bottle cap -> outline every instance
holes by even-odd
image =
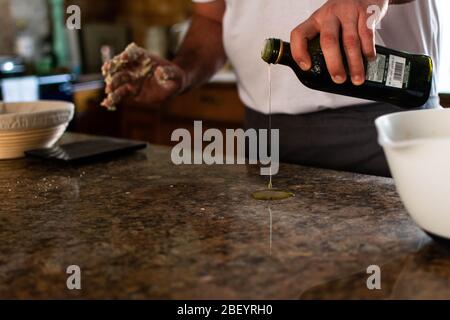
[[[270,64],[276,63],[279,57],[280,53],[281,44],[281,40],[272,38],[265,40],[262,52],[261,53],[261,58],[266,62]]]

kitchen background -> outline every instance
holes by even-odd
[[[39,99],[59,99],[73,101],[76,106],[75,119],[71,125],[71,131],[144,140],[160,144],[170,144],[170,135],[173,130],[181,127],[192,128],[193,120],[203,120],[205,128],[214,127],[219,129],[242,127],[244,115],[244,107],[238,98],[234,76],[230,67],[226,68],[207,85],[173,100],[164,107],[150,110],[130,107],[113,112],[108,112],[99,106],[103,98],[103,80],[99,72],[102,62],[123,50],[129,42],[133,41],[155,53],[168,58],[173,56],[188,27],[192,9],[190,0],[114,0],[0,0],[0,81],[1,85],[0,98],[6,101],[27,101]],[[443,65],[442,104],[450,108],[450,37],[443,35],[446,40]],[[67,18],[66,8],[74,4],[81,8],[82,30],[67,30],[64,25]],[[450,1],[440,0],[443,12],[450,12]],[[450,36],[450,22],[444,21],[447,32]]]

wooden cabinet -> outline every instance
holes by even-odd
[[[119,113],[111,112],[100,106],[101,103],[104,98],[104,88],[102,80],[97,80],[76,84],[74,86],[74,93],[75,115],[69,129],[74,132],[119,137],[121,136],[119,129]]]
[[[204,130],[211,128],[216,128],[223,131],[227,129],[242,128],[244,121],[244,114],[245,108],[238,96],[235,84],[216,84],[212,83],[200,88],[194,90],[175,98],[159,109],[129,108],[120,110],[120,130],[122,136],[134,139],[148,141],[152,143],[168,145],[174,145],[171,141],[171,135],[173,131],[179,128],[184,128],[193,133],[194,121],[202,121]]]
[[[194,121],[202,121],[204,130],[211,128],[216,128],[223,131],[243,127],[245,108],[238,96],[236,85],[232,83],[211,83],[177,97],[158,109],[128,106],[127,108],[120,108],[114,112],[110,112],[99,106],[104,97],[103,92],[103,87],[94,87],[84,86],[76,90],[75,94],[76,114],[72,126],[72,131],[84,133],[113,136],[146,141],[157,144],[172,145],[171,138],[172,132],[179,128],[184,128],[193,133]]]
[[[130,27],[132,35],[133,41],[143,46],[145,45],[147,36],[146,36],[149,26],[163,26],[168,28],[178,23],[188,20],[192,13],[192,0],[131,0],[121,0],[119,6],[120,10],[117,16],[117,21]]]
[[[88,23],[94,22],[98,23],[103,22],[114,22],[117,16],[121,11],[120,2],[115,0],[114,1],[108,0],[94,0],[96,1],[88,0],[65,0],[65,7],[72,5],[76,5],[80,7],[82,14],[82,23],[90,22]]]
[[[120,114],[119,127],[119,131],[121,136],[126,138],[145,141],[158,144],[168,144],[163,142],[161,137],[165,135],[161,131],[163,128],[163,124],[161,120],[161,114],[160,110],[129,107],[126,109],[121,109],[117,112]]]
[[[446,108],[450,108],[450,94],[441,94],[441,105]]]
[[[204,87],[187,93],[170,102],[166,108],[165,117],[180,118],[195,120],[202,120],[210,122],[229,124],[241,125],[244,118],[244,108],[238,96],[235,85],[225,84],[210,84]]]

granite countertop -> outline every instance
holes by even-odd
[[[430,240],[409,218],[398,197],[392,180],[388,179],[288,165],[283,165],[274,181],[276,187],[289,189],[297,195],[293,199],[270,203],[253,200],[250,195],[253,191],[264,188],[267,181],[259,175],[259,168],[248,166],[175,166],[170,162],[170,148],[151,146],[147,150],[106,162],[75,166],[57,165],[37,160],[0,161],[0,192],[2,200],[0,211],[0,298],[56,298],[259,299],[372,298],[379,299],[428,298],[450,298],[450,251]],[[66,286],[66,267],[78,264],[82,273],[82,290],[69,291]],[[378,265],[381,269],[382,290],[367,290],[368,265]],[[63,138],[65,142],[88,137],[68,134]]]

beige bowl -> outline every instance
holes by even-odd
[[[51,147],[57,142],[65,131],[74,114],[74,104],[60,101],[40,101],[28,103],[0,103],[0,160],[23,158],[25,152],[30,150]]]

